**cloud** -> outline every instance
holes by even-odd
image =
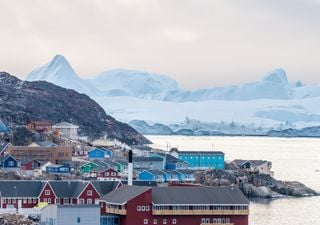
[[[267,72],[279,67],[285,68],[291,80],[301,79],[307,83],[318,82],[320,50],[320,0],[225,0],[221,1],[203,0],[111,0],[107,1],[101,0],[57,0],[53,1],[31,0],[12,0],[10,1],[0,1],[1,12],[0,17],[0,68],[22,77],[35,68],[47,62],[56,54],[62,54],[66,56],[79,74],[83,76],[94,75],[106,69],[121,68],[138,69],[167,74],[178,80],[183,87],[190,88],[209,87],[258,80]]]

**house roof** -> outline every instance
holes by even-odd
[[[149,187],[154,186],[158,186],[157,182],[155,181],[146,181],[134,180],[133,183],[134,186],[147,186]],[[121,182],[125,185],[127,185],[128,182],[127,181],[123,181]]]
[[[58,146],[52,142],[47,141],[43,141],[41,142],[36,142],[37,145],[43,147],[53,147]]]
[[[209,154],[224,155],[224,152],[220,151],[199,151],[185,150],[181,151],[175,148],[174,148],[169,151],[171,152],[175,152],[187,154]]]
[[[84,181],[51,181],[49,182],[53,190],[57,197],[66,198],[75,198],[79,196],[79,195],[82,191],[88,184],[90,182]]]
[[[101,196],[104,195],[105,195],[116,189],[119,186],[120,182],[118,181],[91,181],[91,182],[96,189],[100,194]]]
[[[6,156],[0,156],[0,161],[4,161],[9,158],[11,158],[15,160],[16,161],[17,161],[13,156],[9,155],[4,155]]]
[[[118,159],[116,160],[115,161],[115,162],[121,165],[123,165],[127,166],[128,164],[128,160],[124,159]]]
[[[43,186],[45,182],[39,181],[20,180],[10,181],[6,180],[2,180],[1,182],[0,180],[0,196],[3,197],[38,197]]]
[[[0,120],[0,132],[5,132],[9,131],[9,130],[6,125],[5,125],[1,119]]]
[[[61,123],[54,124],[53,127],[54,128],[79,128],[79,126],[66,122],[59,122]]]
[[[248,162],[254,167],[261,165],[269,161],[263,160],[247,160],[238,159],[231,161],[238,166],[242,166],[246,163]]]
[[[158,161],[160,162],[164,160],[162,157],[150,156],[152,157],[133,157],[133,162],[143,162],[154,161]]]
[[[249,201],[247,199],[239,189],[235,187],[203,187],[152,187],[152,199],[154,204],[170,205],[185,204],[193,205],[216,204],[249,204]]]
[[[103,200],[109,203],[121,205],[125,204],[126,202],[139,195],[151,189],[151,187],[135,186],[122,186],[114,191],[102,197],[102,201]]]
[[[172,170],[163,170],[164,173],[174,175],[178,175],[181,173],[176,172],[178,171]]]
[[[154,175],[163,175],[166,173],[164,171],[155,169],[151,169],[147,170],[143,170],[150,173]],[[142,170],[141,174],[143,172]]]
[[[195,172],[192,170],[177,170],[178,173],[183,174],[192,174]]]
[[[0,144],[0,154],[2,154],[7,148],[7,147],[11,145],[9,142],[4,142]]]

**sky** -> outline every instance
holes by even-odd
[[[178,81],[182,88],[192,89],[228,85],[260,80],[266,74],[276,68],[285,68],[290,81],[301,80],[308,84],[320,83],[320,0],[168,0],[57,0],[53,1],[35,0],[0,0],[0,71],[5,71],[22,78],[36,68],[45,64],[57,54],[64,55],[79,75],[85,77],[92,76],[106,70],[117,68],[134,69],[165,74]]]

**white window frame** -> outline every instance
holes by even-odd
[[[148,219],[144,219],[144,224],[148,224]]]
[[[92,196],[93,194],[92,190],[88,190],[87,192],[87,196]]]
[[[93,204],[93,202],[91,198],[88,198],[87,201],[88,206],[89,205]]]
[[[175,219],[172,219],[172,224],[177,224],[177,219],[173,218]]]
[[[153,219],[153,224],[157,224],[157,219]]]
[[[137,206],[137,211],[141,211],[141,206]]]
[[[81,204],[81,205],[85,204],[85,200],[82,198],[79,199],[79,204]]]
[[[145,206],[141,206],[141,211],[146,211],[146,210]]]
[[[45,190],[45,195],[48,196],[50,195],[50,190]]]
[[[163,224],[167,224],[167,219],[163,219]]]

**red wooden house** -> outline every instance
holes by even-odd
[[[101,199],[106,205],[106,213],[117,216],[113,218],[122,225],[142,224],[149,225],[157,224],[176,225],[201,225],[210,224],[218,225],[222,224],[233,225],[248,225],[249,206],[249,202],[238,188],[228,187],[148,187],[124,186],[106,195]]]
[[[19,181],[0,181],[0,196],[1,208],[31,208],[35,206],[40,202],[45,202],[49,204],[98,204],[98,200],[104,195],[114,190],[120,186],[120,182],[116,181],[35,181],[28,181],[23,180]]]
[[[95,177],[98,179],[96,180],[105,181],[120,181],[121,177],[119,176],[118,171],[115,170],[111,168],[96,167],[98,168],[94,168],[91,172],[91,177]]]

